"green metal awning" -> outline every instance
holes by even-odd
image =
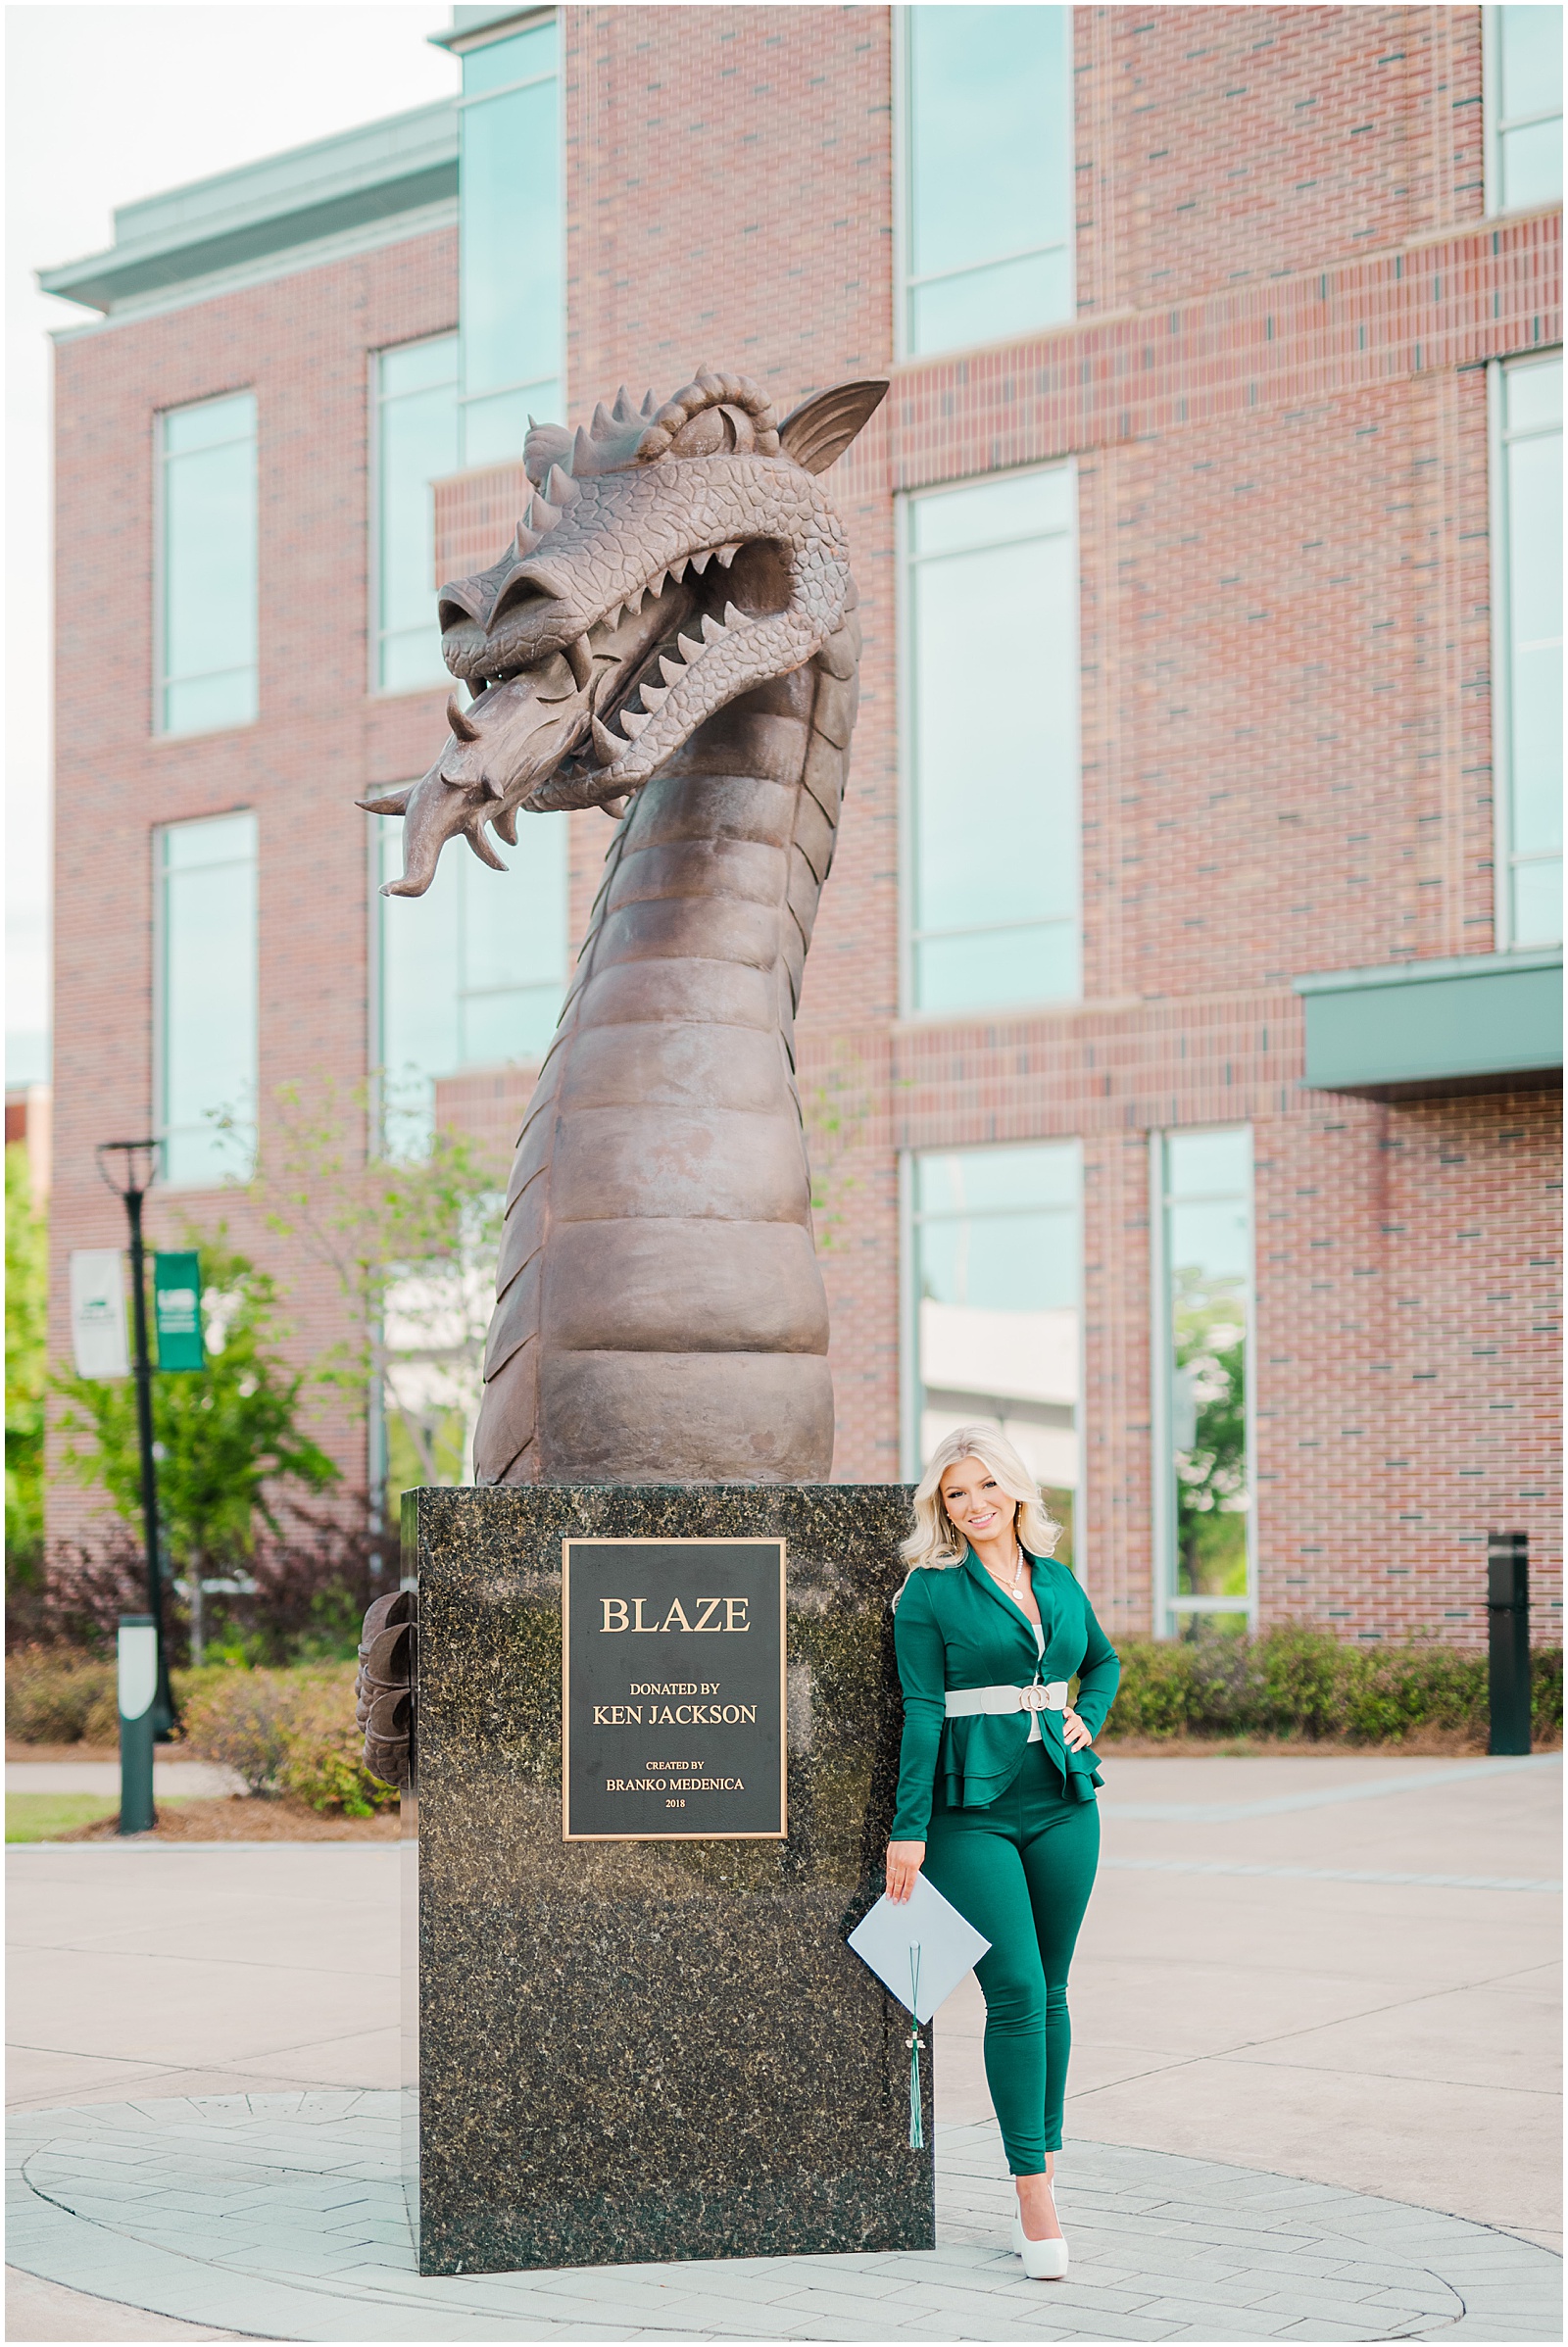
[[[333,236],[361,231],[456,198],[458,181],[458,123],[455,104],[448,99],[338,134],[115,210],[115,243],[110,250],[36,272],[42,290],[107,313],[235,268],[253,265]]]
[[[1306,1039],[1304,1087],[1393,1100],[1560,1084],[1563,1063],[1561,948],[1502,954],[1421,960],[1377,968],[1334,971],[1298,977],[1293,984],[1304,1002]]]

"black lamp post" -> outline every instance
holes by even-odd
[[[98,1146],[95,1151],[102,1179],[124,1200],[128,1220],[134,1338],[134,1375],[136,1387],[148,1601],[157,1638],[157,1688],[151,1710],[155,1740],[168,1741],[176,1719],[169,1675],[164,1613],[147,1322],[142,1214],[142,1201],[156,1178],[159,1145],[155,1140],[110,1142]]]

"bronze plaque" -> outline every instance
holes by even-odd
[[[786,1832],[785,1541],[779,1539],[568,1539],[563,1541],[563,1792],[564,1839],[695,1838],[784,1838]]]

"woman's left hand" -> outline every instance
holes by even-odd
[[[1072,1708],[1064,1708],[1062,1715],[1062,1733],[1064,1743],[1069,1751],[1081,1751],[1092,1743],[1092,1733]]]

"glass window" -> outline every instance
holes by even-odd
[[[447,681],[436,615],[432,481],[458,470],[458,336],[451,335],[381,352],[376,362],[377,534],[376,578],[377,613],[376,687],[385,693],[417,690]]]
[[[256,1125],[258,977],[257,817],[249,811],[165,827],[155,834],[159,913],[157,1128],[163,1140],[163,1176],[171,1186],[209,1187],[249,1176],[254,1158]]]
[[[905,136],[906,345],[910,356],[939,352],[1032,331],[1074,317],[1074,165],[1071,10],[1063,6],[918,6],[903,11],[906,55]]]
[[[422,1149],[432,1128],[435,1080],[466,1068],[542,1059],[559,1016],[567,971],[567,814],[560,812],[523,818],[512,871],[506,878],[484,867],[455,841],[443,856],[429,890],[419,899],[374,897],[374,916],[379,923],[380,1039],[388,1146],[402,1152]],[[393,816],[382,820],[380,882],[402,871],[403,821]]]
[[[247,392],[166,413],[159,419],[161,547],[157,728],[167,734],[187,734],[249,724],[258,712],[257,580],[257,408],[254,394]]]
[[[557,26],[554,21],[464,53],[460,173],[463,463],[474,465],[519,457],[531,413],[542,420],[560,416],[563,385],[563,233]]]
[[[1501,367],[1496,460],[1500,466],[1498,517],[1500,544],[1494,552],[1497,667],[1494,745],[1498,766],[1498,945],[1523,948],[1559,943],[1562,938],[1562,355],[1512,362]]]
[[[916,1155],[912,1167],[914,1465],[922,1467],[944,1437],[961,1424],[980,1422],[999,1426],[1039,1479],[1064,1534],[1054,1553],[1072,1562],[1074,1510],[1080,1478],[1080,1149],[1076,1140]]]
[[[1492,6],[1486,10],[1488,44],[1488,208],[1492,213],[1529,209],[1560,201],[1563,191],[1562,98],[1562,9],[1557,5]]]
[[[1065,466],[918,496],[909,501],[906,595],[910,785],[910,1001],[917,1010],[951,1012],[1074,998],[1078,991],[1078,576],[1073,523],[1074,474]],[[1014,680],[1007,692],[992,689],[999,677]]]
[[[1248,1128],[1152,1135],[1154,1160],[1155,1499],[1156,1562],[1167,1635],[1194,1628],[1201,1615],[1222,1627],[1245,1627],[1256,1613],[1252,1552],[1251,1144]]]

